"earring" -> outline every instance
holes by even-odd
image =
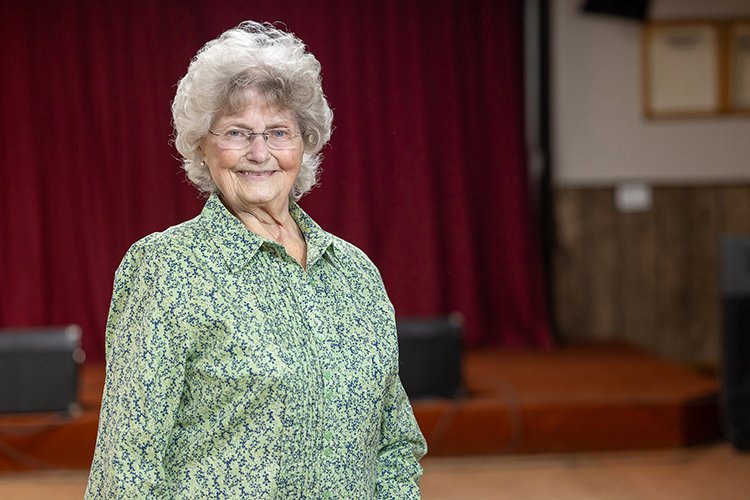
[[[202,166],[206,166],[206,165],[205,161],[201,161],[200,165]]]

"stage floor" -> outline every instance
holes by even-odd
[[[589,344],[571,346],[551,352],[485,350],[466,353],[464,361],[464,375],[468,396],[461,400],[412,401],[415,414],[428,441],[431,455],[462,455],[543,452],[569,452],[660,448],[686,446],[714,441],[721,437],[717,406],[719,383],[717,379],[659,358],[623,344]]]
[[[462,362],[467,396],[453,400],[416,400],[412,402],[415,414],[428,441],[431,456],[442,456],[645,449],[680,447],[716,441],[721,437],[717,404],[719,384],[716,379],[621,344],[572,345],[552,352],[510,351],[496,349],[466,352]],[[88,469],[93,452],[104,373],[103,364],[89,363],[82,368],[80,397],[82,409],[80,415],[64,416],[54,414],[0,415],[0,470],[49,469]]]

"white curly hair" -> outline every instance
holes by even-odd
[[[217,190],[199,147],[216,118],[223,114],[232,114],[242,111],[247,104],[248,91],[252,89],[260,94],[272,105],[282,110],[291,111],[296,119],[304,141],[303,164],[289,197],[296,201],[316,185],[322,147],[331,139],[333,113],[322,90],[320,63],[307,49],[304,43],[292,33],[278,29],[271,24],[246,21],[235,28],[228,30],[204,45],[192,60],[185,76],[180,81],[171,107],[175,135],[174,141],[188,179],[203,193],[208,194]]]

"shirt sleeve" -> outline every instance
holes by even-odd
[[[163,252],[148,251],[148,246],[136,244],[129,250],[117,271],[106,331],[106,376],[96,448],[85,499],[170,498],[164,472],[163,461],[182,389],[186,355],[186,343],[180,332],[178,307],[182,300],[183,287],[175,286],[175,277]]]
[[[422,475],[422,468],[418,461],[426,454],[427,447],[414,416],[413,411],[399,378],[398,373],[394,371],[389,378],[384,408],[384,414],[378,459],[378,475],[375,495],[377,499],[420,499],[419,485]]]

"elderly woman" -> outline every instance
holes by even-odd
[[[424,442],[398,376],[397,338],[392,308],[376,268],[359,249],[321,229],[295,202],[315,184],[321,149],[330,137],[332,113],[321,89],[320,64],[299,39],[270,25],[246,22],[206,44],[194,58],[178,87],[172,110],[178,148],[189,179],[209,198],[198,217],[140,240],[131,247],[117,271],[107,328],[107,373],[96,449],[86,498],[352,498],[418,499]]]

